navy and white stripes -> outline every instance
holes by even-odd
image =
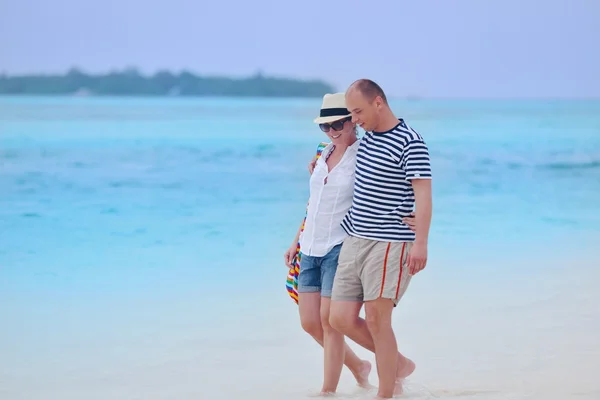
[[[352,206],[342,222],[342,226],[349,235],[375,240],[390,241],[414,241],[415,235],[401,219],[413,212],[415,200],[411,179],[431,179],[431,169],[428,148],[422,137],[401,119],[396,127],[386,132],[367,132],[362,139],[357,153],[356,174]]]

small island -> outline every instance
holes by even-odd
[[[185,71],[175,74],[168,71],[162,71],[150,76],[143,75],[135,69],[129,69],[96,75],[87,74],[77,69],[72,69],[63,75],[38,75],[8,76],[0,73],[0,95],[48,95],[71,96],[181,96],[258,97],[321,97],[326,93],[331,93],[336,90],[329,84],[320,80],[302,80],[287,78],[266,77],[259,73],[246,78],[214,77],[201,76]]]

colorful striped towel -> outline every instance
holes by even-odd
[[[287,277],[286,284],[287,291],[290,297],[294,300],[297,305],[298,301],[298,294],[297,290],[298,286],[298,277],[300,270],[300,258],[301,260],[300,242],[298,241],[296,249],[296,255],[292,263],[292,268],[289,269]],[[317,149],[316,158],[318,159],[321,155],[323,150],[329,143],[325,142],[321,142]],[[306,219],[306,214],[301,226],[301,233],[304,229]]]

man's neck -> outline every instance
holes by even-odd
[[[380,122],[377,127],[374,131],[379,132],[386,132],[394,128],[398,125],[399,121],[399,119],[395,116],[391,110],[388,110],[382,117]]]

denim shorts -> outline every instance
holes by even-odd
[[[304,254],[301,255],[300,268],[298,279],[298,293],[311,293],[320,292],[322,297],[331,297],[334,279],[338,264],[338,259],[342,244],[338,244],[324,256],[320,257],[309,256]]]

